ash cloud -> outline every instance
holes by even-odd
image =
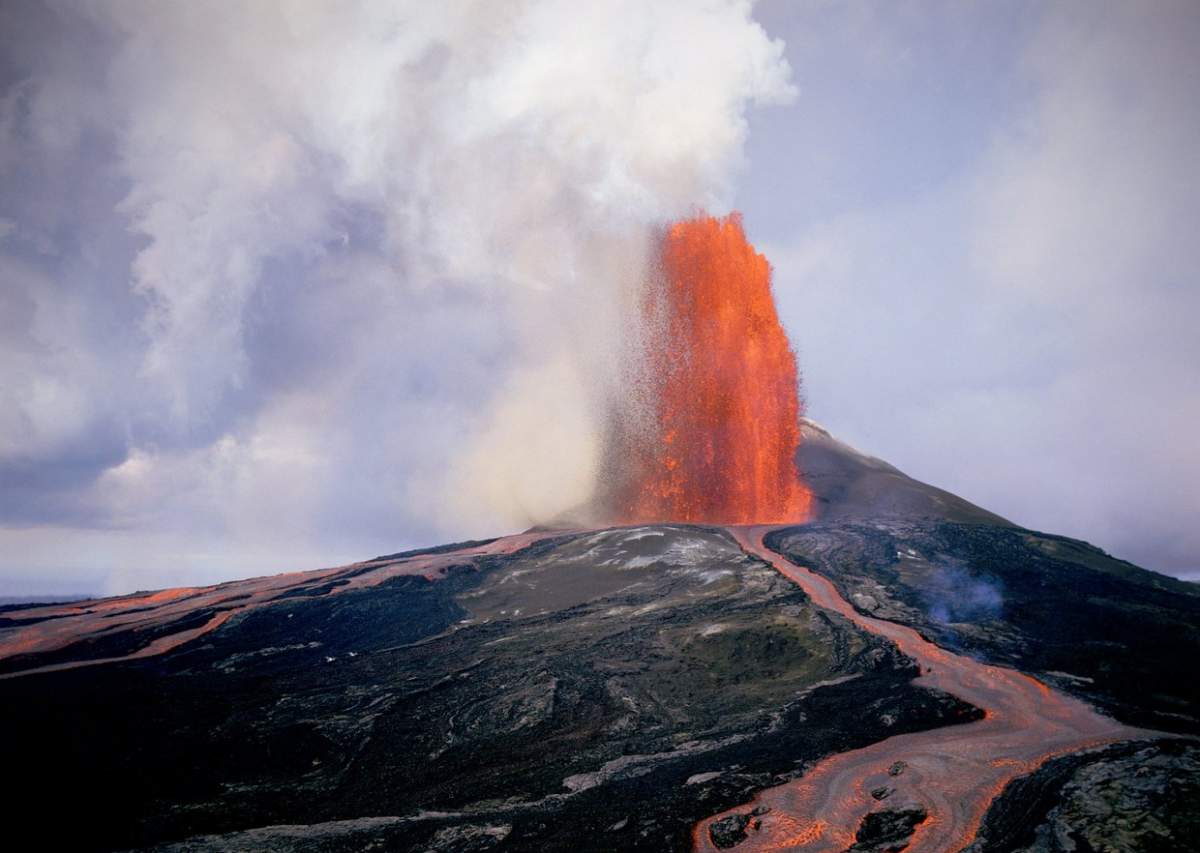
[[[620,308],[641,283],[651,227],[702,206],[723,211],[742,155],[747,109],[793,96],[782,45],[767,37],[743,2],[589,5],[565,2],[355,3],[256,3],[222,7],[136,2],[89,5],[6,2],[0,19],[0,325],[0,535],[8,579],[108,570],[109,592],[348,559],[414,542],[499,532],[549,517],[588,496],[595,474],[599,415],[616,390]]]

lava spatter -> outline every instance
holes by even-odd
[[[621,472],[611,509],[617,520],[624,523],[667,521],[737,523],[796,523],[806,519],[811,498],[796,469],[795,456],[799,443],[801,406],[795,357],[774,307],[769,263],[747,241],[738,214],[723,218],[701,216],[675,223],[662,236],[656,274],[648,284],[641,304],[647,336],[634,383],[642,407],[648,410],[636,424],[619,424],[609,452],[613,467]]]

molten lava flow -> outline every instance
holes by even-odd
[[[612,505],[619,520],[629,523],[665,520],[734,523],[779,523],[804,521],[811,498],[799,477],[794,459],[800,438],[800,404],[796,360],[777,316],[771,289],[769,263],[746,241],[739,214],[722,219],[704,216],[675,223],[662,237],[658,273],[644,297],[648,335],[640,384],[646,411],[643,422],[619,428],[612,449],[621,475]]]
[[[1156,737],[1159,733],[1128,727],[1097,712],[1086,703],[1053,690],[1029,675],[942,650],[910,627],[860,613],[844,599],[830,580],[766,547],[764,538],[769,526],[730,527],[729,531],[746,552],[762,559],[799,585],[817,606],[841,615],[861,628],[886,639],[919,665],[922,674],[912,683],[950,694],[988,713],[973,722],[897,735],[862,748],[828,756],[792,782],[762,791],[751,802],[706,819],[693,828],[693,849],[702,853],[721,853],[710,831],[714,821],[755,808],[762,816],[753,834],[737,846],[747,853],[781,850],[834,853],[847,850],[866,815],[879,810],[918,807],[927,815],[915,828],[904,853],[942,853],[962,850],[973,842],[988,808],[1010,782],[1056,757],[1120,741]],[[891,790],[883,807],[871,792],[881,786]]]

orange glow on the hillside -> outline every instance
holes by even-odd
[[[800,405],[796,359],[775,310],[769,262],[746,241],[739,214],[723,218],[702,216],[673,224],[662,238],[657,278],[649,285],[644,300],[650,339],[646,346],[643,384],[651,411],[636,430],[623,430],[614,447],[623,473],[613,506],[620,520],[629,523],[664,520],[733,523],[777,523],[805,521],[811,499],[796,470],[795,455],[800,439]]]

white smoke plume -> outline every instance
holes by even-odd
[[[316,3],[307,2],[197,3],[12,4],[5,13],[8,66],[0,107],[3,183],[13,189],[0,231],[6,326],[0,464],[19,486],[0,507],[8,541],[27,550],[30,566],[67,564],[64,531],[119,527],[146,533],[91,558],[130,570],[109,586],[120,588],[283,567],[282,561],[358,556],[373,546],[499,532],[548,518],[586,498],[593,485],[602,413],[615,381],[621,307],[642,281],[648,236],[655,225],[702,207],[723,211],[741,158],[747,109],[793,96],[782,48],[753,21],[750,2],[577,2]]]

